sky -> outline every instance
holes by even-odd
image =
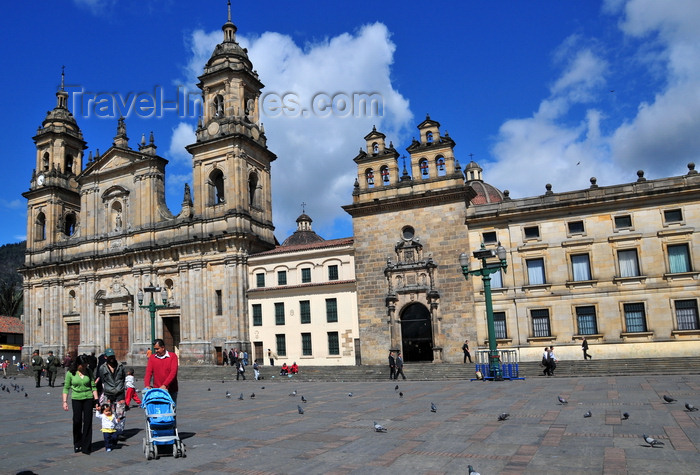
[[[686,174],[688,162],[700,160],[700,2],[693,0],[478,1],[474,0],[416,1],[298,1],[233,2],[231,8],[239,43],[245,47],[264,85],[262,118],[270,148],[278,157],[271,168],[274,233],[280,242],[293,232],[302,209],[313,219],[313,230],[326,239],[352,236],[352,222],[341,206],[350,204],[357,170],[353,160],[374,125],[403,154],[428,113],[456,143],[455,154],[463,168],[472,159],[483,168],[483,180],[517,198],[542,195],[548,182],[555,193],[587,188],[593,175],[600,186],[634,182],[641,168],[649,179]],[[158,154],[166,159],[166,201],[173,215],[180,211],[184,185],[192,182],[192,161],[184,147],[193,142],[197,116],[182,97],[198,97],[197,80],[215,45],[223,40],[221,27],[227,18],[226,0],[69,0],[61,2],[11,2],[0,17],[3,106],[0,129],[4,168],[0,207],[5,220],[0,232],[0,245],[26,239],[26,201],[20,194],[28,190],[35,163],[34,133],[55,104],[63,66],[70,107],[88,143],[87,153],[110,148],[120,112],[124,115],[131,147],[136,149],[142,135],[153,131]],[[352,99],[364,95],[382,99],[375,111],[356,107]],[[274,101],[292,98],[301,106],[281,113]],[[136,99],[155,105],[155,111],[135,107]],[[324,101],[334,101],[335,109],[323,108]],[[297,113],[307,105],[310,114]]]

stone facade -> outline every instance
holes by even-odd
[[[248,255],[275,247],[271,205],[270,168],[276,156],[267,149],[265,133],[259,122],[259,98],[262,86],[244,49],[238,45],[230,17],[222,28],[224,39],[213,52],[198,85],[202,91],[203,116],[198,125],[196,142],[186,148],[193,155],[194,179],[192,190],[186,184],[181,210],[176,216],[167,209],[164,197],[165,159],[157,155],[153,136],[143,136],[137,150],[130,148],[124,120],[120,118],[113,144],[103,155],[97,151],[84,160],[85,141],[74,117],[67,108],[67,95],[62,86],[57,93],[57,106],[49,113],[34,138],[38,153],[29,191],[23,194],[28,199],[27,252],[23,269],[26,335],[24,355],[29,356],[33,350],[80,353],[114,348],[119,359],[138,364],[145,362],[145,353],[151,342],[150,312],[140,306],[135,297],[139,289],[156,286],[167,289],[168,307],[157,311],[155,334],[177,349],[184,363],[212,363],[223,346],[250,350],[246,300]]]

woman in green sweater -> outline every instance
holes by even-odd
[[[73,444],[75,453],[81,452],[89,455],[91,451],[93,410],[98,398],[94,378],[88,367],[88,362],[85,355],[80,355],[73,361],[69,370],[66,374],[63,392],[63,410],[68,411],[67,397],[70,390],[73,410]]]

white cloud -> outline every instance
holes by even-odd
[[[539,109],[531,117],[511,119],[502,124],[492,150],[496,162],[485,166],[485,179],[496,186],[510,189],[512,198],[542,194],[546,183],[552,183],[554,192],[586,188],[590,177],[597,176],[600,186],[635,181],[635,171],[642,168],[650,178],[686,173],[686,162],[699,159],[700,142],[700,62],[696,60],[700,55],[700,4],[693,0],[680,0],[676,2],[659,2],[655,0],[609,0],[604,4],[603,13],[621,15],[619,25],[623,41],[617,46],[600,47],[595,40],[573,35],[565,40],[554,55],[555,62],[566,66],[550,88],[550,96],[541,101]],[[637,84],[647,81],[652,93],[637,103],[626,103],[637,109],[626,119],[617,115],[615,100],[601,101],[602,95],[607,94],[606,79],[614,70],[618,77],[625,77],[625,69],[632,66],[640,71],[633,79]],[[629,95],[622,94],[619,101],[629,101]]]
[[[100,15],[104,13],[113,6],[114,6],[117,0],[73,0],[76,5],[80,7],[88,10],[94,15]]]
[[[350,203],[353,184],[356,176],[356,167],[352,159],[364,142],[363,137],[372,130],[373,125],[393,140],[405,138],[412,117],[406,99],[393,87],[390,76],[395,46],[385,25],[374,22],[355,31],[299,47],[290,36],[270,32],[254,37],[237,36],[238,42],[249,50],[249,56],[265,87],[262,94],[292,97],[300,104],[297,113],[269,113],[262,116],[269,147],[279,157],[272,165],[273,218],[280,242],[296,229],[296,219],[301,212],[301,202],[307,203],[306,211],[314,221],[314,230],[324,237],[328,237],[339,220],[349,228],[350,218],[340,207]],[[312,112],[313,99],[322,93],[331,98],[340,94],[352,97],[355,93],[378,94],[383,98],[383,115],[373,117],[361,114],[342,117],[338,114],[322,117]],[[221,42],[223,33],[195,31],[191,37],[191,57],[186,66],[187,83],[193,84],[217,43]],[[308,114],[299,114],[302,107],[309,110]],[[175,136],[170,144],[175,147]]]

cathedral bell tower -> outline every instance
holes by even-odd
[[[80,197],[76,177],[82,170],[83,151],[86,147],[86,143],[74,117],[67,107],[68,95],[64,88],[64,76],[62,72],[60,89],[56,92],[57,102],[56,107],[48,113],[33,139],[36,145],[35,168],[33,172],[29,191],[22,194],[28,201],[27,226],[27,255],[53,245],[71,237],[77,230],[80,212]]]
[[[227,232],[250,231],[250,229],[265,241],[274,244],[271,203],[270,163],[277,158],[267,147],[264,129],[260,121],[259,99],[263,86],[245,50],[236,41],[236,27],[231,20],[231,6],[228,2],[228,20],[223,26],[223,42],[217,45],[200,76],[198,86],[202,91],[202,112],[196,132],[197,142],[186,147],[193,156],[193,170],[194,213],[206,219],[227,217]]]

